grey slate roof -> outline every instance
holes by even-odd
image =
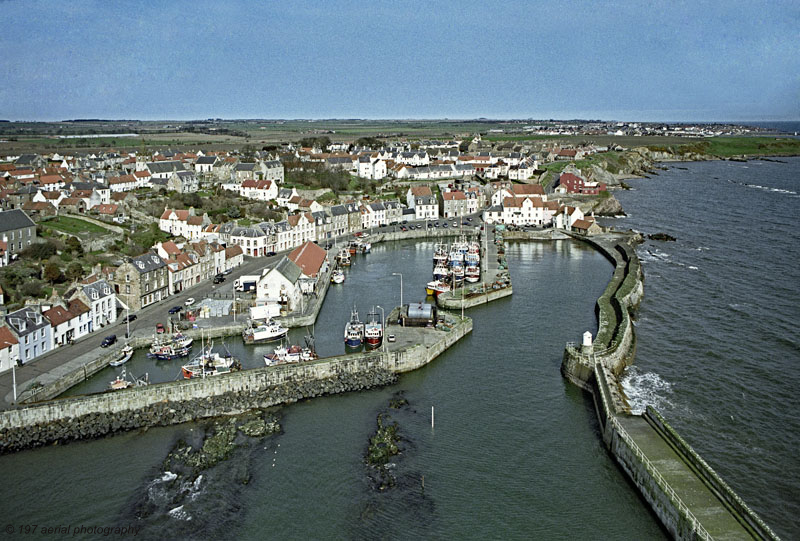
[[[197,164],[206,165],[212,165],[216,162],[217,158],[216,156],[202,156],[197,159],[195,163]]]
[[[0,232],[15,230],[27,227],[35,227],[35,223],[20,209],[8,210],[0,213]]]
[[[337,205],[330,207],[330,209],[331,215],[336,216],[340,216],[349,214],[348,213],[348,209],[343,205]]]
[[[147,273],[156,270],[165,266],[165,262],[156,254],[151,252],[135,257],[130,260],[136,270],[141,273]]]
[[[234,170],[238,172],[239,171],[253,171],[255,168],[256,163],[239,163],[235,165]]]
[[[146,164],[147,167],[151,174],[168,173],[172,172],[173,170],[180,171],[184,171],[186,170],[182,161],[162,161],[160,162],[150,162]]]
[[[108,283],[104,280],[99,280],[90,284],[82,285],[82,289],[91,300],[96,300],[92,295],[93,291],[97,293],[97,299],[101,299],[112,294],[113,290]]]
[[[10,313],[5,316],[6,322],[19,337],[25,336],[41,328],[47,327],[51,326],[48,320],[37,310],[31,307],[27,307],[14,312]]]
[[[287,279],[292,284],[296,283],[302,272],[301,268],[286,256],[285,255],[276,266],[275,269]]]

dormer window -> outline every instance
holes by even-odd
[[[91,298],[94,300],[98,299],[98,294],[96,290],[91,290]]]
[[[136,264],[139,269],[144,270],[144,263],[140,261],[137,261]]]
[[[158,263],[159,261],[159,260],[158,256],[155,256],[155,255],[151,257],[153,263]]]
[[[103,289],[105,295],[110,295],[111,293],[111,291],[109,287],[104,287],[104,291]]]

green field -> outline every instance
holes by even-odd
[[[53,219],[42,222],[42,225],[62,232],[71,234],[92,233],[106,234],[112,231],[92,223],[77,218],[60,216]]]

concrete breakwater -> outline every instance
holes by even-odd
[[[333,357],[307,363],[282,365],[245,370],[215,377],[154,384],[149,386],[45,402],[0,413],[0,453],[58,442],[97,437],[124,430],[181,423],[200,418],[237,414],[252,409],[291,403],[306,398],[373,387],[393,382],[398,374],[424,366],[472,330],[472,319],[455,321],[450,331],[436,330],[427,331],[432,335],[424,343],[393,351],[365,353]]]
[[[632,361],[635,350],[635,338],[631,315],[643,297],[643,273],[632,243],[640,239],[631,235],[617,238],[606,236],[582,239],[598,248],[614,265],[613,277],[595,305],[599,331],[593,343],[580,346],[567,344],[561,368],[564,377],[592,394],[604,442],[615,459],[674,538],[684,540],[709,539],[777,539],[774,533],[651,406],[643,415],[632,414],[618,380],[623,368]]]

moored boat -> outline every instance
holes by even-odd
[[[480,272],[479,267],[475,266],[467,266],[464,272],[464,277],[467,282],[474,283],[480,281]]]
[[[383,322],[373,307],[373,310],[368,314],[369,320],[366,324],[364,334],[367,347],[372,349],[380,347],[383,340]]]
[[[193,341],[193,339],[178,332],[171,336],[161,335],[155,335],[148,353],[148,357],[163,360],[171,360],[189,355]]]
[[[334,270],[331,276],[331,283],[338,284],[342,284],[345,280],[345,276],[344,272],[340,269],[335,269],[337,270]]]
[[[288,335],[289,330],[270,318],[267,322],[259,324],[253,324],[242,332],[242,336],[245,344],[254,344],[268,342],[278,340]]]
[[[273,353],[264,355],[264,359],[266,366],[272,366],[282,364],[313,361],[318,358],[315,352],[310,347],[302,347],[298,345],[284,346],[282,345],[274,349]]]
[[[433,276],[434,280],[446,279],[449,274],[447,267],[442,265],[437,265],[433,271]]]
[[[132,357],[134,350],[130,345],[126,345],[120,353],[120,357],[108,363],[113,367],[117,367],[122,365],[126,363]]]
[[[442,293],[450,290],[450,286],[445,281],[441,280],[433,280],[435,281],[428,282],[426,286],[426,293],[431,296],[437,296]]]
[[[349,249],[343,247],[338,253],[336,257],[337,261],[338,261],[339,265],[346,266],[350,266],[351,262]]]
[[[240,362],[229,353],[224,356],[212,351],[213,343],[212,341],[201,354],[185,365],[182,366],[182,374],[185,379],[214,376],[229,373],[240,368]]]
[[[352,348],[358,348],[362,346],[364,338],[365,324],[360,322],[357,310],[354,307],[351,313],[351,318],[345,326],[344,336],[345,346]]]

